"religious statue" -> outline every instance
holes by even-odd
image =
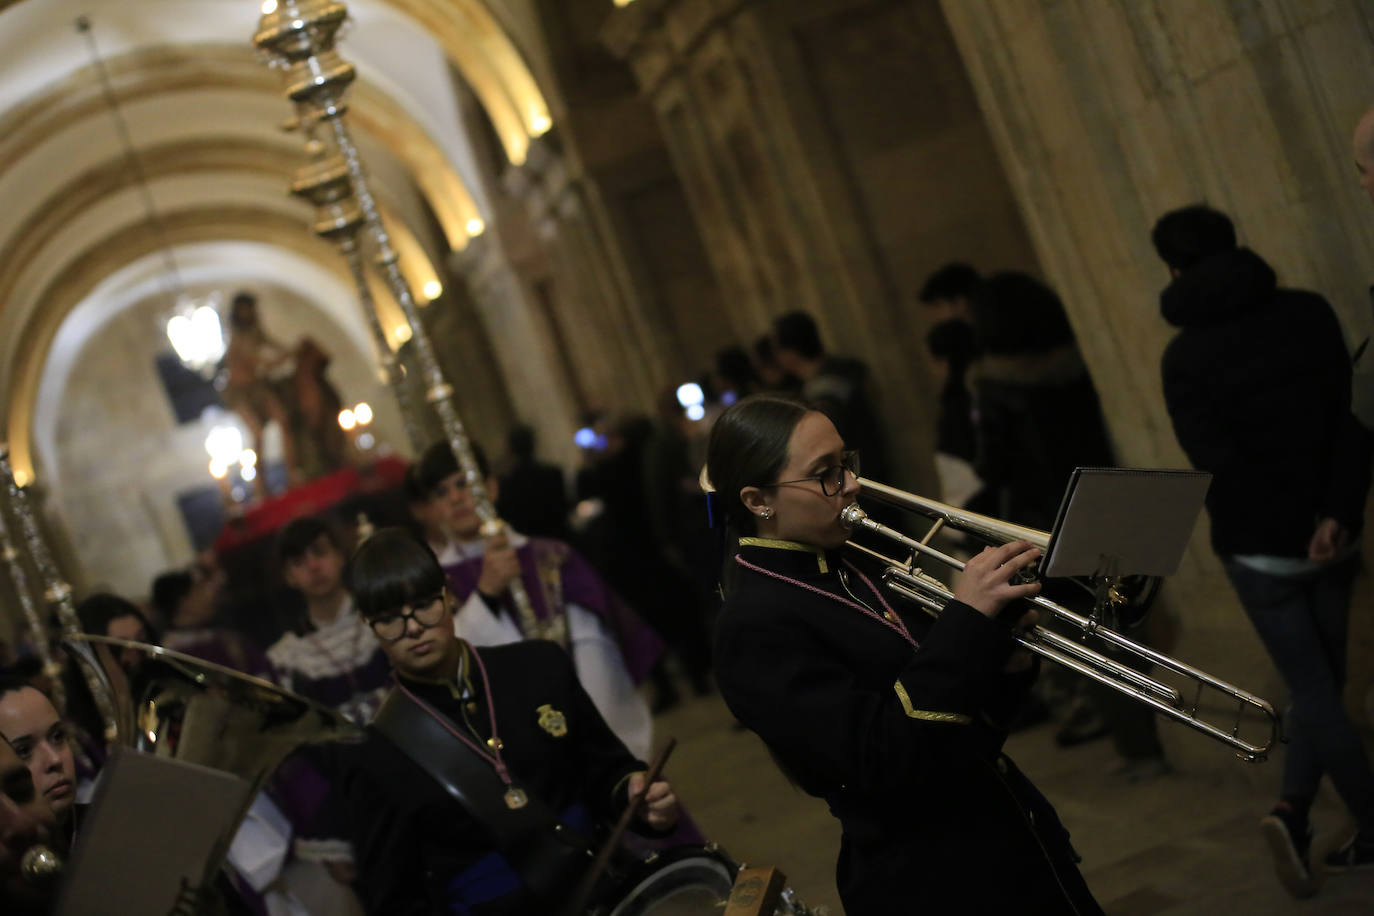
[[[256,296],[239,291],[231,302],[229,320],[230,337],[223,363],[222,394],[225,404],[242,418],[250,431],[253,447],[261,456],[265,426],[274,420],[282,430],[283,452],[289,481],[292,486],[345,465],[348,443],[336,420],[343,402],[324,374],[331,357],[308,336],[292,348],[283,347],[268,335],[258,316]],[[265,493],[262,474],[257,479],[258,494]]]

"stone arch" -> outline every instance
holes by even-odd
[[[547,101],[530,68],[502,25],[482,0],[385,0],[389,5],[409,16],[432,34],[472,88],[492,122],[509,160],[516,165],[524,164],[531,140],[547,132],[554,124]]]
[[[531,140],[548,131],[554,123],[545,94],[524,56],[485,0],[374,0],[380,5],[401,14],[428,31],[472,88],[496,127],[506,154],[513,164],[523,163]],[[11,0],[0,4],[0,14],[7,7],[31,6],[40,0]]]
[[[19,333],[25,345],[10,368],[10,410],[6,422],[15,474],[33,474],[33,416],[44,364],[58,330],[68,313],[96,287],[100,280],[127,264],[164,247],[163,235],[145,222],[125,229],[113,242],[88,248],[72,257],[61,274],[41,291],[44,308],[35,312]],[[350,282],[342,261],[327,243],[310,235],[297,220],[286,214],[257,207],[227,208],[215,206],[189,209],[166,215],[164,222],[168,241],[173,245],[205,241],[258,240],[296,253],[339,274],[345,284]]]
[[[106,197],[136,186],[137,178],[128,170],[122,157],[114,157],[86,171],[52,194],[22,222],[3,249],[8,253],[0,263],[0,302],[10,301],[20,268],[41,253],[68,221]],[[227,172],[265,174],[281,179],[283,186],[291,179],[300,154],[287,144],[232,137],[202,137],[160,144],[142,150],[140,160],[152,180],[186,174]],[[387,207],[384,196],[379,204],[391,234],[396,235],[403,273],[420,288],[426,280],[438,277],[426,251],[409,227]]]
[[[146,225],[107,230],[107,239],[60,253],[52,245],[57,229],[86,206],[132,187],[130,177],[115,157],[84,167],[16,214],[0,243],[0,317],[22,343],[6,368],[7,405],[3,419],[17,470],[32,470],[32,422],[43,362],[60,324],[103,275],[158,247],[161,236]],[[387,7],[429,31],[436,47],[467,79],[497,128],[508,159],[522,162],[530,141],[553,124],[543,94],[512,40],[482,0],[438,3],[419,0],[358,0],[360,13],[370,5]],[[454,162],[429,130],[409,95],[389,93],[386,74],[365,70],[349,96],[352,126],[381,146],[419,190],[450,248],[461,250],[487,223]],[[274,100],[284,121],[291,109],[282,96],[278,74],[266,66],[248,43],[222,43],[207,33],[185,41],[163,32],[162,44],[138,44],[103,59],[120,105],[204,90],[231,90]],[[64,130],[106,116],[106,104],[91,66],[56,65],[34,93],[0,113],[0,174],[31,156]],[[285,180],[305,158],[297,140],[240,130],[221,137],[199,130],[184,140],[146,146],[150,180],[196,172],[223,175],[281,175]],[[338,255],[287,214],[293,205],[274,206],[256,193],[252,203],[228,210],[192,200],[164,219],[168,233],[162,244],[241,238],[268,239],[291,250],[311,249],[314,259],[338,265]],[[388,220],[399,251],[424,249],[404,224]],[[48,280],[24,271],[24,264],[64,261],[61,274]],[[29,287],[18,300],[13,294],[20,282]],[[0,3],[3,9],[28,3]]]
[[[350,90],[350,119],[366,135],[374,137],[408,171],[438,219],[450,247],[461,251],[470,236],[481,231],[482,215],[465,182],[423,125],[377,86],[362,79]],[[241,90],[280,99],[282,122],[291,112],[282,96],[278,75],[263,65],[247,45],[198,46],[194,54],[177,47],[161,46],[143,49],[106,60],[105,66],[114,84],[114,97],[121,106],[145,98],[200,89]],[[6,171],[54,134],[87,118],[105,115],[107,105],[89,67],[84,67],[0,117],[0,174]],[[298,163],[304,161],[304,152],[296,152]]]

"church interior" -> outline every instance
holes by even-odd
[[[1374,8],[1360,0],[1064,2],[1060,0],[346,0],[0,0],[0,440],[11,485],[0,501],[0,668],[60,640],[72,601],[108,592],[148,606],[158,576],[216,558],[228,580],[223,618],[263,650],[282,634],[272,538],[294,516],[330,511],[353,536],[405,520],[406,466],[460,425],[498,469],[508,465],[513,432],[533,430],[538,456],[572,485],[570,532],[629,509],[652,522],[650,483],[626,480],[613,497],[580,486],[619,472],[600,457],[659,423],[683,440],[676,503],[699,508],[690,542],[718,558],[696,483],[713,419],[743,393],[721,353],[754,354],[785,313],[807,312],[828,352],[862,359],[886,451],[882,483],[951,503],[938,395],[949,367],[926,344],[939,319],[923,301],[928,278],[948,263],[1031,275],[1057,293],[1099,404],[1116,466],[1189,469],[1161,382],[1161,358],[1176,331],[1159,312],[1171,276],[1150,235],[1165,212],[1203,202],[1232,218],[1240,244],[1264,256],[1283,286],[1319,292],[1331,304],[1350,352],[1374,332],[1374,211],[1352,164],[1352,131],[1374,101]],[[1005,747],[1060,812],[1096,900],[1108,914],[1365,913],[1374,905],[1374,871],[1328,876],[1303,900],[1284,890],[1257,824],[1280,788],[1284,745],[1259,764],[1161,717],[1159,771],[1124,770],[1108,739],[1066,748],[1058,717],[1014,730]],[[671,667],[684,696],[655,712],[655,746],[678,739],[666,771],[703,835],[742,861],[779,868],[808,905],[844,913],[834,877],[841,825],[788,778],[716,691],[685,686],[690,661]],[[1226,576],[1203,511],[1139,631],[1152,647],[1285,707],[1287,689]],[[1344,708],[1367,746],[1374,733],[1374,591],[1358,573],[1350,605]],[[1316,849],[1330,850],[1354,821],[1328,784],[1315,800]],[[313,58],[292,45],[292,20],[347,11]],[[236,381],[235,345],[287,366],[269,383]],[[1266,433],[1283,443],[1293,417],[1276,412]]]

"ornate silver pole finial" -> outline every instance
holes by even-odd
[[[27,553],[42,582],[45,599],[54,607],[60,625],[67,636],[80,636],[82,631],[73,601],[71,587],[61,576],[51,550],[40,528],[27,494],[16,482],[9,459],[9,448],[7,443],[0,442],[0,488],[4,491],[10,511],[18,520]],[[107,742],[117,739],[117,727],[111,699],[92,682],[91,689],[104,724]]]
[[[413,453],[418,456],[426,444],[400,361],[389,344],[368,284],[358,236],[366,221],[353,193],[347,162],[341,153],[328,153],[324,143],[314,136],[315,122],[304,119],[293,119],[290,129],[300,126],[307,137],[306,149],[312,160],[298,170],[291,186],[292,193],[309,201],[316,207],[317,215],[313,228],[316,234],[336,245],[345,258],[366,320],[373,338],[377,359],[385,382],[389,384],[398,400],[404,428]]]
[[[43,672],[51,682],[54,705],[65,713],[65,695],[61,677],[62,670],[53,655],[49,634],[36,605],[28,574],[5,517],[4,504],[8,502],[7,494],[0,494],[0,559],[3,559],[21,611],[42,665]]]
[[[492,502],[453,397],[454,391],[445,379],[408,284],[399,270],[399,260],[372,196],[356,146],[343,119],[347,107],[343,98],[357,71],[334,50],[337,33],[347,17],[346,6],[334,0],[280,0],[271,12],[263,14],[252,43],[286,71],[285,94],[296,104],[301,121],[329,122],[336,146],[345,163],[356,199],[377,250],[377,260],[410,328],[411,340],[426,386],[426,399],[432,404],[471,493],[485,538],[497,537],[506,529]],[[517,577],[508,588],[521,625],[527,637],[553,639],[566,645],[567,633],[561,615],[547,626],[537,617],[521,580]]]

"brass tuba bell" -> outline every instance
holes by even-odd
[[[202,863],[197,859],[193,867],[201,870],[195,894],[208,896],[243,818],[277,767],[291,753],[304,745],[361,739],[364,730],[339,713],[264,680],[164,648],[108,637],[84,635],[65,640],[67,649],[83,668],[93,689],[105,691],[114,710],[118,745],[140,754],[216,770],[234,776],[241,793],[225,803],[225,816]],[[134,687],[117,657],[133,649],[141,658]],[[58,867],[39,857],[33,863],[35,874]],[[81,835],[71,861],[81,871]],[[194,909],[213,908],[210,899],[201,899]],[[176,817],[177,811],[162,811],[160,818]]]

